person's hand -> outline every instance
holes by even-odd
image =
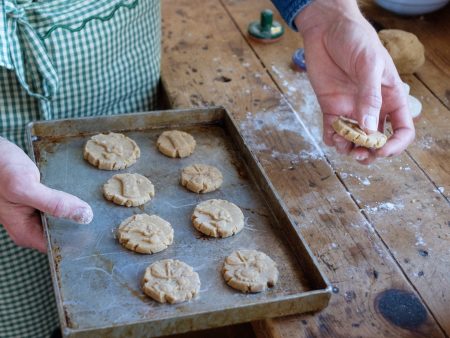
[[[398,155],[413,141],[415,134],[412,118],[407,105],[407,100],[401,80],[390,56],[381,43],[376,32],[360,12],[354,0],[315,0],[296,17],[295,22],[303,37],[308,75],[316,94],[323,113],[323,138],[326,145],[335,147],[339,153],[350,154],[361,163],[368,164],[378,157]],[[331,124],[340,115],[355,119],[368,134],[377,130],[384,132],[385,117],[389,115],[393,130],[393,134],[382,148],[375,150],[358,147],[336,134]]]
[[[45,253],[46,247],[40,217],[38,210],[45,212],[53,216],[67,218],[79,223],[90,223],[93,217],[92,210],[89,205],[75,196],[49,188],[40,183],[40,175],[38,169],[28,156],[17,146],[0,137],[0,223],[4,226],[12,240],[19,246],[33,248]]]

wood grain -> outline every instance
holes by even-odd
[[[450,108],[450,45],[449,41],[450,31],[450,6],[447,6],[442,10],[419,17],[402,17],[389,12],[377,6],[370,0],[360,0],[359,3],[362,10],[367,18],[384,28],[405,30],[414,33],[425,46],[425,50],[426,62],[417,73],[418,78],[432,91],[447,108]],[[449,118],[450,114],[447,112],[447,118]]]
[[[450,5],[440,11],[419,17],[402,17],[391,13],[375,5],[372,1],[362,0],[359,2],[366,17],[380,27],[402,29],[416,34],[424,45],[426,52],[426,64],[414,75],[402,75],[402,79],[411,85],[411,94],[417,97],[423,104],[422,118],[416,124],[416,141],[408,150],[414,159],[448,200],[450,195],[450,152],[448,151],[450,144],[450,27]]]
[[[179,107],[220,104],[230,110],[237,121],[246,140],[257,156],[297,223],[325,272],[335,286],[335,293],[328,308],[320,313],[267,321],[261,325],[275,336],[285,337],[308,336],[333,336],[442,337],[442,332],[405,277],[376,231],[363,215],[312,137],[314,130],[306,129],[302,121],[293,112],[288,101],[281,96],[269,67],[272,61],[264,60],[258,52],[258,58],[235,26],[229,15],[232,6],[247,14],[251,3],[254,16],[258,17],[261,6],[266,6],[267,2],[252,3],[248,1],[227,2],[226,10],[219,1],[165,0],[163,4],[163,51],[162,79],[171,105]],[[402,296],[404,291],[415,305],[409,311],[425,314],[420,320],[400,322],[387,314],[382,304],[398,298],[388,298],[391,291]],[[290,53],[296,46],[278,48],[279,57],[274,64],[290,58]],[[304,96],[304,101],[312,100],[310,96]]]
[[[449,259],[448,246],[449,242],[448,231],[450,216],[449,203],[432,182],[438,182],[440,188],[448,191],[450,157],[446,147],[449,143],[448,123],[445,116],[447,109],[413,76],[406,79],[412,85],[412,93],[424,98],[424,115],[417,128],[417,141],[409,150],[413,158],[405,154],[394,159],[381,160],[370,166],[362,166],[349,159],[337,154],[322,144],[321,137],[320,108],[313,98],[313,93],[305,74],[293,71],[286,53],[290,54],[302,43],[298,34],[289,30],[277,45],[265,46],[249,41],[253,49],[293,107],[310,130],[311,135],[324,151],[334,169],[354,199],[405,273],[448,333],[450,332],[450,324],[447,320],[447,311],[450,307],[450,300],[447,295],[450,294],[450,280],[449,267],[446,263]],[[224,0],[225,5],[244,35],[247,22],[263,7],[271,7],[268,2],[264,4],[257,0],[238,1]]]

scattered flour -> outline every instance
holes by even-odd
[[[417,144],[423,149],[431,149],[431,148],[434,143],[434,141],[432,137],[428,135],[419,140],[417,140]]]
[[[370,175],[367,177],[361,177],[354,174],[345,173],[345,172],[338,173],[342,179],[347,179],[348,177],[352,177],[356,179],[362,184],[366,186],[372,185],[369,179],[373,176],[371,175]]]
[[[419,233],[416,233],[415,235],[416,241],[415,245],[418,246],[426,246],[426,243],[423,238]]]
[[[437,187],[439,188],[432,190],[435,192],[440,193],[444,193],[445,188],[443,187]]]
[[[363,185],[367,186],[371,184],[371,183],[368,178],[363,178],[365,179],[358,178]]]
[[[385,256],[385,252],[384,248],[380,247],[381,246],[377,243],[374,243],[374,248],[378,255],[382,258],[386,257]]]
[[[320,142],[322,138],[321,114],[321,110],[314,91],[308,78],[306,73],[302,72],[295,72],[291,69],[283,70],[272,65],[272,70],[278,77],[281,81],[282,86],[285,88],[285,93],[287,97],[293,99],[289,101],[294,102],[296,114],[305,121],[310,132],[316,141]],[[289,80],[285,79],[289,76]],[[302,100],[299,102],[299,97]]]
[[[371,214],[377,213],[380,212],[385,212],[403,209],[404,207],[404,205],[400,203],[396,204],[394,204],[390,202],[386,202],[382,203],[376,203],[376,206],[372,207],[368,207],[364,208],[365,211]]]
[[[241,122],[240,129],[251,149],[258,151],[266,151],[270,150],[269,146],[264,143],[255,131],[261,131],[263,130],[268,133],[274,130],[291,132],[302,136],[303,140],[311,139],[304,129],[304,126],[297,124],[288,110],[283,110],[282,107],[288,107],[280,102],[279,108],[272,111],[260,111],[255,116],[250,112],[246,112],[246,119]],[[273,149],[270,155],[274,158],[288,160],[294,162],[313,160],[321,158],[323,154],[315,144],[311,144],[308,149],[303,149],[298,152],[292,152],[282,153]]]

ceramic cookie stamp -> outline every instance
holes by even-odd
[[[282,25],[278,22],[273,20],[273,13],[270,9],[266,9],[261,12],[260,17],[260,21],[255,21],[250,23],[248,27],[248,33],[250,38],[255,41],[263,43],[272,43],[277,41],[281,38],[284,33],[284,29]]]

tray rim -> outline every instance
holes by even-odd
[[[271,300],[248,303],[223,310],[206,311],[195,314],[189,314],[160,319],[142,320],[118,326],[111,326],[77,329],[69,326],[60,288],[58,273],[55,263],[55,259],[58,254],[51,245],[51,239],[48,230],[47,218],[44,213],[40,213],[46,239],[48,244],[47,248],[53,285],[63,336],[75,337],[115,329],[137,329],[149,326],[153,328],[157,322],[161,328],[155,336],[180,333],[240,323],[248,320],[239,319],[216,325],[209,325],[208,317],[212,315],[220,315],[226,312],[228,317],[234,313],[253,307],[263,307],[267,310],[267,314],[249,320],[257,320],[295,314],[305,313],[305,311],[295,312],[303,306],[298,306],[297,301],[310,298],[311,302],[318,301],[317,306],[306,312],[317,311],[325,308],[328,304],[332,294],[332,286],[327,277],[323,272],[318,262],[289,212],[284,202],[270,180],[261,164],[241,133],[236,122],[226,108],[222,106],[212,106],[210,107],[200,107],[160,110],[123,114],[94,116],[36,121],[28,123],[26,128],[27,142],[30,157],[37,165],[34,146],[35,136],[34,131],[36,126],[52,126],[62,123],[74,121],[109,121],[120,120],[127,117],[165,116],[192,113],[196,113],[201,116],[216,115],[216,119],[207,118],[203,121],[196,121],[192,122],[180,120],[174,126],[188,126],[224,123],[224,130],[232,128],[234,133],[233,138],[237,137],[241,145],[235,148],[245,151],[244,157],[245,163],[249,160],[258,169],[258,173],[275,199],[279,207],[286,218],[306,253],[314,269],[315,278],[319,278],[324,287],[299,293],[284,296],[280,299]],[[195,319],[198,323],[205,319],[204,324],[185,330],[163,331],[163,324],[168,324],[172,321],[189,323],[188,322]],[[161,123],[141,128],[114,129],[109,131],[139,131],[163,128],[168,123]],[[272,208],[266,201],[267,192],[260,188],[252,173],[250,180],[260,189],[259,193],[263,198],[272,219],[274,220],[274,213]],[[298,259],[297,254],[285,232],[281,238]],[[274,307],[279,307],[280,303],[288,309],[282,314],[269,311]],[[78,132],[74,135],[64,135],[64,137],[72,137],[85,134],[90,134],[90,132]],[[248,163],[245,164],[246,170],[249,171]],[[275,218],[275,223],[279,223]]]

